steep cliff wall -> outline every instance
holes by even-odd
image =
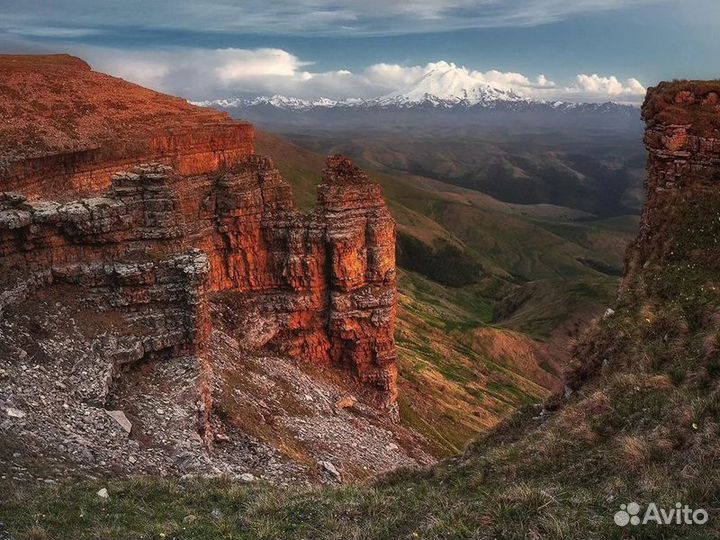
[[[664,83],[649,91],[642,113],[647,125],[644,141],[649,154],[646,187],[647,200],[642,216],[639,236],[628,253],[624,290],[636,283],[639,278],[653,275],[656,268],[664,274],[673,271],[678,272],[677,279],[684,281],[692,275],[701,275],[709,279],[714,271],[720,270],[718,255],[720,232],[720,196],[717,191],[720,180],[720,84],[708,82]]]
[[[649,90],[642,111],[646,126],[644,141],[648,152],[648,175],[645,183],[646,199],[638,236],[627,250],[625,274],[620,291],[617,313],[609,311],[603,324],[610,328],[583,341],[576,357],[582,360],[568,376],[568,384],[579,388],[584,381],[597,375],[614,357],[631,358],[630,353],[619,354],[625,349],[631,349],[629,332],[636,329],[636,346],[656,344],[659,337],[663,340],[661,349],[671,349],[662,353],[655,351],[636,353],[636,358],[659,363],[682,358],[688,363],[679,370],[692,370],[692,358],[714,361],[718,354],[717,330],[720,319],[717,306],[720,302],[720,147],[720,85],[716,82],[680,81],[665,83]],[[621,319],[620,312],[624,316],[626,327],[616,326]]]
[[[334,362],[351,367],[365,380],[373,383],[390,392],[393,402],[396,396],[397,369],[394,336],[396,309],[395,224],[383,201],[380,186],[369,181],[366,175],[346,158],[336,155],[328,159],[319,191],[318,211],[322,220],[327,224],[326,236],[329,247],[329,259],[331,294],[331,306],[329,332],[331,356]]]
[[[363,380],[372,383],[386,394],[386,404],[394,403],[396,373],[393,335],[395,302],[394,251],[394,224],[385,207],[378,187],[361,174],[340,184],[322,184],[318,211],[307,217],[294,209],[289,188],[268,159],[252,156],[233,168],[226,169],[213,176],[187,178],[175,175],[169,167],[157,164],[138,166],[130,172],[114,174],[110,191],[98,197],[65,202],[26,199],[23,195],[4,193],[0,199],[0,250],[5,294],[1,303],[10,304],[23,299],[10,291],[28,291],[41,283],[52,284],[73,275],[73,282],[94,287],[115,285],[119,293],[128,281],[141,286],[133,294],[150,304],[163,301],[152,297],[154,264],[198,249],[207,260],[207,291],[244,293],[281,317],[281,328],[269,343],[280,351],[306,361],[328,363],[352,369]],[[325,181],[335,178],[339,165],[350,166],[346,159],[330,158]],[[188,345],[194,345],[205,331],[190,327],[186,331]],[[126,265],[97,277],[97,272],[119,261]],[[23,286],[31,279],[32,287]]]
[[[394,254],[395,228],[378,187],[344,157],[329,158],[314,213],[305,216],[295,208],[290,188],[269,159],[254,155],[252,125],[233,122],[224,115],[94,72],[82,61],[69,57],[0,57],[0,113],[6,121],[1,127],[0,184],[0,311],[20,304],[46,287],[75,287],[79,298],[91,299],[98,312],[119,312],[129,328],[113,346],[106,388],[124,364],[158,356],[195,355],[202,372],[198,388],[201,431],[209,429],[208,417],[212,399],[208,383],[214,356],[205,343],[213,322],[207,303],[216,295],[232,295],[240,310],[247,305],[273,316],[275,327],[259,345],[301,361],[337,368],[345,378],[362,380],[376,404],[395,411],[396,379],[394,332],[396,300]],[[19,100],[21,90],[36,99]]]

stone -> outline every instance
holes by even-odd
[[[252,482],[256,480],[256,478],[253,474],[249,473],[242,473],[239,477],[240,480],[244,482]]]
[[[230,441],[230,437],[222,433],[215,433],[214,436],[214,441],[222,443]]]
[[[675,99],[675,103],[683,105],[694,104],[696,100],[695,94],[691,91],[683,90],[676,94]]]
[[[6,415],[11,418],[21,419],[25,417],[26,413],[24,411],[14,408],[10,407],[6,407]]]
[[[336,401],[334,405],[336,409],[340,410],[342,409],[351,408],[357,403],[357,399],[352,395],[347,395]]]
[[[105,410],[106,414],[115,420],[125,432],[129,434],[132,429],[132,425],[126,416],[123,411],[117,410]]]
[[[322,471],[329,474],[332,479],[338,482],[342,482],[342,477],[340,473],[331,461],[322,460],[317,462]]]
[[[104,499],[109,499],[109,494],[107,488],[101,488],[96,494],[99,498]]]

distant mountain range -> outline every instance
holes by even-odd
[[[264,96],[250,98],[236,97],[192,102],[196,105],[226,109],[274,108],[289,111],[307,111],[315,109],[404,109],[434,109],[471,108],[522,111],[537,109],[545,109],[557,111],[604,112],[621,112],[635,117],[638,113],[637,107],[610,102],[600,103],[576,103],[572,102],[535,100],[521,97],[513,92],[488,86],[473,92],[448,97],[427,93],[420,95],[394,93],[376,98],[366,99],[353,98],[341,100],[322,98],[311,100],[280,95]]]
[[[581,103],[539,100],[525,97],[514,91],[447,76],[447,72],[436,73],[430,72],[408,87],[371,99],[356,98],[337,100],[323,98],[310,100],[280,95],[253,97],[236,97],[198,102],[194,104],[228,111],[232,116],[249,120],[263,128],[280,132],[344,131],[350,129],[367,131],[390,130],[410,128],[455,130],[459,128],[495,132],[561,131],[565,133],[594,131],[628,132],[639,135],[641,131],[640,113],[637,107],[610,102],[602,103]]]
[[[314,113],[332,111],[350,112],[367,111],[455,111],[484,113],[493,112],[561,112],[577,114],[610,114],[639,119],[638,108],[611,102],[603,103],[579,103],[560,101],[548,101],[528,98],[513,90],[500,88],[486,83],[480,83],[463,70],[455,69],[440,70],[436,69],[425,74],[418,80],[402,88],[379,97],[368,99],[353,98],[338,100],[325,98],[305,99],[280,95],[253,97],[235,97],[197,102],[195,104],[230,110],[255,111],[284,111],[296,113]]]
[[[480,191],[507,203],[526,204],[554,204],[601,216],[614,216],[637,212],[641,206],[645,156],[642,144],[642,125],[639,108],[615,103],[577,103],[531,99],[516,92],[480,82],[464,69],[432,70],[407,86],[373,99],[310,100],[281,96],[224,99],[200,103],[227,111],[234,117],[249,120],[261,129],[281,134],[306,149],[323,154],[342,153],[373,169],[393,174],[410,174]]]

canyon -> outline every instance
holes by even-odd
[[[107,531],[106,514],[116,519],[108,537],[147,536],[160,529],[166,536],[207,537],[209,531],[232,531],[245,538],[310,537],[339,538],[482,538],[605,538],[632,537],[718,538],[716,497],[720,486],[718,466],[720,422],[720,266],[720,192],[718,182],[720,167],[720,86],[717,81],[673,81],[650,89],[642,110],[646,126],[644,141],[649,155],[645,202],[638,234],[627,250],[625,271],[617,300],[577,338],[563,388],[542,403],[529,405],[488,431],[461,454],[425,469],[405,469],[383,477],[369,485],[293,489],[212,479],[194,479],[180,485],[171,480],[85,482],[71,490],[41,484],[10,498],[5,516],[11,531],[30,537],[38,530],[68,537],[98,537]],[[680,522],[664,524],[660,533],[653,525],[622,524],[622,511],[631,506],[625,501],[689,501],[693,507],[706,509],[708,520],[689,526]],[[86,520],[70,519],[82,508],[95,510]],[[100,499],[95,491],[105,484],[109,499]],[[495,342],[494,353],[499,355],[508,343]],[[13,419],[21,416],[23,411],[12,409]],[[124,511],[139,506],[142,512]]]
[[[388,173],[362,159],[365,174],[331,148],[320,154],[217,112],[96,72],[80,59],[62,56],[0,56],[0,141],[1,240],[0,413],[4,411],[0,460],[21,481],[41,481],[86,474],[249,475],[281,483],[352,481],[404,466],[421,466],[456,453],[516,410],[560,390],[568,346],[589,319],[602,313],[614,295],[623,249],[636,229],[634,219],[605,221],[572,208],[506,203],[480,192],[405,173]],[[6,411],[20,411],[24,416],[12,419]]]
[[[20,481],[52,481],[78,475],[224,475],[289,483],[353,481],[405,466],[420,467],[457,452],[510,414],[561,389],[568,347],[590,318],[602,314],[614,294],[623,250],[636,226],[632,219],[606,220],[569,207],[507,203],[477,191],[410,174],[361,170],[332,149],[329,158],[217,112],[92,71],[81,59],[62,56],[1,56],[0,123],[0,265],[0,412],[4,411],[0,460]]]

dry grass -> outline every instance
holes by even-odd
[[[642,109],[644,120],[652,122],[657,122],[668,125],[674,124],[691,125],[691,132],[695,134],[709,136],[717,134],[720,123],[717,113],[717,103],[711,99],[707,99],[711,93],[720,94],[720,81],[682,81],[664,82],[653,89],[649,89],[647,97]]]
[[[648,446],[644,440],[636,436],[623,436],[618,439],[617,446],[617,452],[619,455],[619,462],[617,463],[618,473],[628,470],[637,471],[647,464],[650,458],[650,454]]]

